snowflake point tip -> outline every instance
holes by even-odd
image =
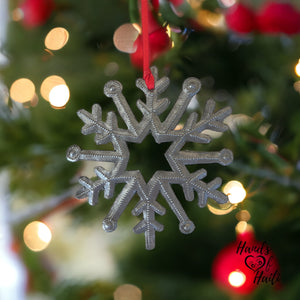
[[[75,162],[79,160],[80,159],[81,149],[78,145],[73,145],[68,148],[66,156],[69,161],[71,162]]]
[[[232,164],[233,158],[233,154],[231,150],[227,149],[222,149],[220,153],[220,164],[224,166],[229,165],[231,162]]]
[[[117,222],[113,220],[109,219],[104,219],[102,223],[102,225],[103,229],[107,232],[111,232],[115,230],[117,227]]]
[[[191,220],[187,220],[187,221],[182,222],[179,224],[179,228],[182,233],[185,234],[189,234],[193,232],[195,228],[195,226],[193,222]]]
[[[104,93],[107,97],[111,97],[118,94],[122,91],[123,87],[121,83],[120,82],[115,80],[110,80],[112,81],[107,82],[104,87]]]
[[[201,87],[201,83],[200,80],[194,77],[189,77],[191,78],[187,78],[184,82],[182,88],[184,92],[193,96],[194,95],[198,93]]]

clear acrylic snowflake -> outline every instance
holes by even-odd
[[[146,102],[137,101],[137,106],[143,115],[141,122],[137,120],[122,93],[122,85],[117,81],[110,81],[105,84],[104,91],[106,96],[112,99],[128,129],[119,128],[115,112],[108,112],[106,122],[102,121],[102,109],[97,103],[92,106],[92,113],[82,110],[78,111],[78,115],[85,124],[82,128],[82,134],[86,135],[94,133],[96,146],[111,143],[115,151],[89,150],[83,150],[77,145],[70,146],[67,152],[67,159],[72,162],[83,160],[106,162],[110,162],[115,165],[110,171],[100,165],[93,169],[98,178],[94,180],[83,176],[78,179],[81,186],[76,195],[77,198],[88,198],[90,204],[94,205],[98,202],[99,192],[104,189],[104,198],[113,198],[116,183],[125,183],[124,187],[115,200],[103,222],[104,231],[110,232],[116,229],[118,220],[135,194],[139,196],[139,201],[131,212],[135,217],[142,214],[143,218],[134,228],[134,233],[144,233],[146,246],[148,250],[155,248],[155,231],[163,231],[163,225],[156,221],[156,214],[165,215],[165,208],[156,201],[159,193],[163,196],[178,219],[180,231],[185,234],[191,233],[195,228],[194,223],[190,220],[173,190],[171,184],[178,184],[182,186],[185,199],[189,201],[194,200],[194,190],[198,196],[198,206],[205,207],[208,197],[221,204],[228,201],[227,196],[218,190],[222,182],[218,177],[208,183],[201,180],[207,175],[206,169],[201,168],[191,174],[186,165],[217,163],[224,166],[230,164],[233,159],[232,151],[225,149],[215,152],[204,152],[181,150],[187,142],[206,144],[211,141],[211,137],[202,132],[207,129],[219,132],[227,131],[227,125],[223,123],[225,117],[231,114],[231,107],[226,107],[214,113],[215,102],[208,99],[202,116],[198,121],[198,114],[194,112],[189,115],[182,129],[176,129],[177,126],[193,96],[200,90],[201,85],[199,80],[192,77],[184,80],[181,94],[163,122],[158,117],[169,107],[169,99],[158,97],[166,90],[169,84],[169,79],[165,77],[158,79],[157,69],[153,66],[152,73],[155,79],[155,87],[152,91],[148,89],[143,79],[138,79],[135,84],[146,95]],[[147,184],[144,179],[139,170],[127,171],[127,167],[130,155],[127,143],[141,143],[150,132],[157,143],[171,143],[165,155],[172,171],[156,171]]]

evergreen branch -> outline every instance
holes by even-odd
[[[30,205],[25,209],[19,212],[13,212],[10,217],[10,220],[11,224],[16,225],[20,224],[25,221],[31,219],[32,219],[39,215],[46,213],[57,207],[68,199],[74,195],[74,189],[69,189],[71,190],[66,191],[60,195],[54,197],[50,197],[36,203]]]
[[[234,170],[238,170],[240,173],[241,169],[243,173],[254,176],[260,178],[266,179],[278,183],[283,186],[297,188],[295,189],[300,190],[300,180],[290,178],[290,177],[277,174],[273,171],[265,169],[259,168],[255,168],[251,167],[248,165],[241,162],[236,161],[229,166]]]

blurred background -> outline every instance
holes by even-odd
[[[99,299],[103,300],[114,299],[114,291],[121,285],[128,283],[139,287],[143,300],[232,299],[299,299],[300,291],[300,193],[300,1],[234,0],[175,0],[149,1],[150,28],[150,63],[157,66],[160,77],[170,77],[170,85],[164,95],[174,104],[187,77],[198,77],[203,87],[187,108],[187,114],[194,111],[201,115],[206,101],[211,98],[216,101],[216,109],[231,106],[233,114],[225,120],[230,129],[223,134],[209,133],[214,139],[209,145],[195,144],[188,145],[188,149],[210,151],[228,148],[234,153],[234,162],[227,167],[215,164],[200,166],[207,170],[206,183],[218,176],[224,181],[220,189],[232,197],[228,204],[220,205],[209,199],[207,207],[199,208],[196,201],[187,202],[180,187],[173,188],[196,228],[192,234],[184,235],[178,230],[178,221],[164,199],[157,199],[168,211],[156,219],[165,226],[164,231],[156,234],[156,249],[149,251],[145,250],[143,235],[135,235],[131,229],[139,222],[130,212],[139,199],[135,196],[121,217],[116,231],[110,234],[103,231],[102,222],[122,187],[117,187],[113,199],[105,199],[101,191],[98,205],[90,206],[85,199],[74,198],[78,179],[81,175],[92,177],[95,164],[87,161],[72,163],[66,160],[66,150],[73,144],[77,144],[83,149],[98,149],[92,136],[80,134],[83,123],[75,113],[80,109],[91,110],[93,104],[98,103],[102,107],[104,119],[108,111],[116,111],[113,101],[103,94],[103,86],[108,80],[116,79],[122,83],[124,96],[139,120],[141,115],[136,106],[136,101],[144,96],[135,85],[136,79],[142,77],[141,23],[138,0],[33,0],[17,1],[0,0],[0,277],[0,300]],[[230,253],[220,251],[233,247],[242,234],[249,233],[257,243],[264,241],[272,250],[276,259],[274,266],[280,275],[280,284],[275,284],[273,273],[264,282],[244,288],[243,284],[220,279],[218,274],[235,271],[244,267],[244,261],[237,267]],[[163,155],[167,148],[157,144],[148,136],[141,144],[130,144],[130,159],[128,169],[139,169],[148,180],[156,170],[168,170],[168,165]],[[136,296],[124,298],[115,294],[116,299],[140,299],[139,291]]]

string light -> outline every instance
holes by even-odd
[[[49,94],[49,101],[52,106],[60,108],[65,106],[66,104],[69,100],[70,94],[68,86],[65,84],[61,84],[63,85],[58,85],[52,88]]]
[[[57,28],[53,28],[47,35],[44,42],[45,43],[45,47],[51,50],[59,50],[64,47],[67,43],[69,38],[69,33],[65,28],[59,27],[55,27]]]
[[[26,78],[21,78],[15,81],[14,81],[10,88],[10,96],[14,101],[22,103],[28,102],[32,100],[34,98],[35,94],[35,86],[31,80]]]
[[[242,286],[245,282],[246,281],[246,277],[244,273],[238,270],[234,270],[236,271],[231,272],[228,277],[228,281],[230,285],[234,287],[238,287]]]
[[[228,197],[230,203],[235,204],[242,202],[245,199],[246,195],[247,194],[245,189],[242,184],[238,181],[230,181],[224,186],[223,191]]]
[[[300,77],[300,59],[299,59],[297,64],[295,66],[295,72],[298,77]]]
[[[35,252],[38,252],[43,250],[47,248],[52,238],[52,234],[51,231],[47,225],[41,222],[37,221],[33,221],[26,226],[24,230],[23,237],[25,243],[27,247],[31,250]]]

